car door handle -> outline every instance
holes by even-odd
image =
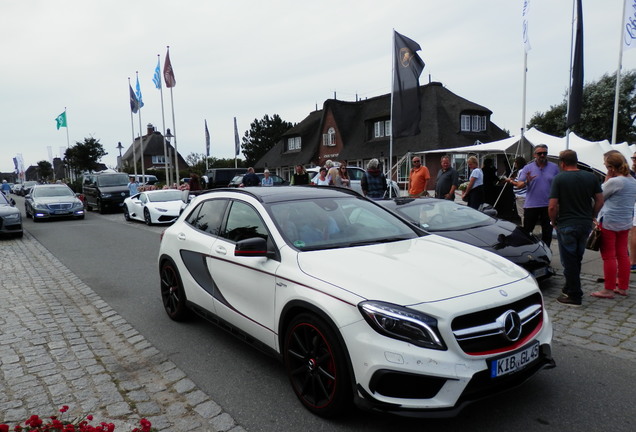
[[[218,246],[215,248],[215,252],[218,254],[225,255],[227,254],[227,251],[225,247],[223,246]]]
[[[186,240],[186,235],[184,233],[180,233],[177,235],[177,239],[180,240]]]

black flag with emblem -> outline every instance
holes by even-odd
[[[425,64],[416,52],[421,49],[418,43],[394,31],[394,66],[393,89],[392,122],[392,137],[405,137],[419,134],[420,130],[419,126],[421,115],[421,104],[419,90],[419,78],[424,68]]]

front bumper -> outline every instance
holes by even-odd
[[[542,369],[556,366],[551,354],[552,324],[544,308],[540,315],[530,321],[517,342],[498,343],[505,340],[500,336],[485,337],[480,345],[470,340],[459,340],[450,329],[452,322],[457,322],[459,317],[443,318],[435,314],[439,321],[439,331],[447,347],[446,351],[423,348],[378,334],[364,321],[340,328],[349,351],[357,392],[357,404],[364,408],[409,416],[432,417],[449,417],[457,414],[467,404],[518,386]],[[473,313],[465,308],[470,299],[456,299],[449,301],[452,310],[465,310],[464,314],[460,315],[464,323],[482,324],[479,320],[501,315],[502,311],[518,308],[524,309],[532,302],[540,301],[540,293],[518,300],[509,300],[484,311],[476,307]],[[538,343],[538,356],[514,372],[499,377],[491,378],[490,361],[501,358],[526,349]],[[487,292],[473,297],[488,297]],[[474,305],[487,303],[474,300]]]

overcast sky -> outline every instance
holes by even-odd
[[[115,168],[118,142],[128,148],[132,140],[128,85],[138,71],[144,105],[141,111],[142,129],[149,123],[163,131],[160,96],[151,79],[160,54],[162,68],[168,44],[177,83],[173,90],[176,129],[172,124],[170,91],[164,87],[165,125],[177,132],[179,151],[184,157],[193,152],[205,153],[204,118],[211,133],[211,156],[230,159],[234,156],[233,116],[237,118],[241,138],[253,120],[278,113],[285,121],[297,123],[335,94],[338,99],[351,101],[390,93],[391,81],[392,29],[420,43],[426,67],[419,82],[438,81],[455,94],[493,110],[492,121],[518,135],[522,121],[523,48],[521,15],[523,0],[382,0],[234,0],[230,1],[190,0],[114,0],[104,1],[82,0],[5,0],[0,3],[1,76],[0,95],[1,134],[0,171],[13,171],[12,157],[21,152],[27,166],[49,158],[49,146],[55,158],[67,148],[67,129],[56,130],[55,118],[67,108],[69,144],[91,137],[99,140],[109,154],[101,161]],[[532,48],[528,55],[526,123],[535,112],[543,112],[562,101],[568,85],[572,10],[571,0],[530,0],[529,35]],[[605,73],[614,74],[618,66],[623,0],[583,0],[585,82],[596,81]],[[636,68],[636,49],[623,53],[623,70]],[[134,133],[139,134],[139,119],[134,115]]]

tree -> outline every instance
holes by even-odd
[[[279,115],[275,114],[270,118],[267,114],[261,120],[255,119],[251,124],[251,129],[245,132],[242,142],[242,152],[245,157],[245,162],[247,166],[254,166],[258,160],[266,154],[281,138],[283,134],[291,128],[293,124],[282,120]]]
[[[615,98],[616,76],[605,74],[598,81],[586,84],[583,90],[583,103],[581,120],[570,129],[583,138],[594,141],[611,140],[612,134]],[[636,142],[636,129],[634,122],[636,115],[636,71],[631,70],[621,76],[617,129],[617,142]],[[549,110],[544,113],[535,113],[528,124],[528,128],[535,127],[545,133],[557,136],[564,136],[566,132],[565,124],[567,103],[567,95],[565,94],[564,101],[557,105],[551,106]]]
[[[92,138],[85,138],[83,143],[77,141],[74,146],[66,150],[65,155],[65,161],[77,175],[85,171],[96,171],[99,167],[99,162],[103,156],[108,154],[98,140]]]
[[[49,161],[43,160],[36,163],[38,168],[37,168],[40,180],[47,180],[53,176],[53,169],[52,165]]]

